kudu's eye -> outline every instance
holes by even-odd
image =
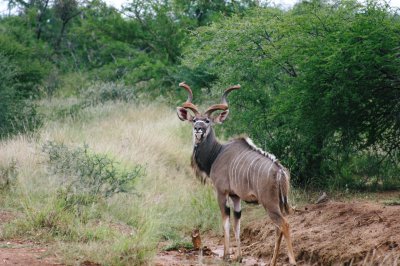
[[[210,123],[210,120],[208,119],[207,118],[205,122],[207,123]]]
[[[195,117],[192,121],[195,122],[197,121]]]

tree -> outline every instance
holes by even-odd
[[[57,17],[61,21],[61,25],[60,32],[55,45],[56,49],[59,49],[62,40],[64,36],[67,24],[75,17],[79,15],[81,12],[78,7],[78,2],[75,0],[56,0],[53,8]]]
[[[26,101],[24,97],[18,91],[16,84],[18,84],[18,75],[19,77],[18,69],[7,57],[0,53],[0,104],[0,139],[16,133],[27,132],[31,131],[40,126],[41,122],[34,105]]]
[[[11,7],[16,7],[20,9],[22,13],[23,13],[29,17],[29,14],[32,14],[34,17],[35,30],[36,34],[36,37],[39,41],[42,37],[43,29],[45,26],[46,21],[49,17],[49,7],[50,1],[48,0],[31,0],[27,1],[19,0],[10,0],[7,2],[9,2],[8,6]]]
[[[258,1],[249,0],[239,1],[232,1],[218,0],[214,1],[206,0],[193,0],[189,1],[183,0],[174,0],[173,3],[176,14],[183,14],[182,17],[187,17],[191,20],[196,21],[194,27],[204,26],[235,14],[239,14],[250,8],[255,7],[259,5]]]
[[[186,53],[185,65],[201,67],[218,78],[214,86],[220,87],[241,82],[243,88],[231,102],[237,109],[228,128],[229,133],[247,132],[254,136],[258,143],[280,156],[293,171],[295,181],[303,185],[311,182],[326,185],[332,177],[355,175],[359,172],[357,163],[374,153],[378,169],[384,161],[392,160],[395,167],[400,167],[397,155],[400,147],[400,125],[398,115],[400,111],[400,66],[398,51],[400,19],[386,7],[375,2],[369,2],[365,5],[350,1],[328,4],[322,1],[302,2],[292,10],[285,12],[270,8],[253,10],[242,18],[237,16],[198,30],[192,39],[193,43]],[[370,179],[379,183],[387,173],[384,169],[378,173],[369,172]]]

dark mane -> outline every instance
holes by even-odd
[[[195,145],[193,151],[191,160],[191,164],[197,176],[204,184],[205,180],[205,176],[209,177],[211,170],[212,165],[222,149],[222,145],[216,140],[215,135],[213,129],[210,130],[212,131],[208,134],[207,139],[200,143]]]

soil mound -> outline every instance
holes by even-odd
[[[299,265],[400,265],[400,206],[386,206],[377,203],[363,202],[344,203],[340,202],[327,202],[323,204],[308,205],[290,215],[288,219],[291,226],[294,250]],[[251,223],[243,229],[242,240],[244,255],[261,258],[268,262],[272,255],[275,238],[275,229],[268,217],[266,219]],[[285,241],[283,240],[281,246],[279,260],[280,265],[286,265],[288,261]]]

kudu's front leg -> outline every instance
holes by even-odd
[[[223,259],[225,260],[229,259],[229,254],[230,238],[229,232],[230,226],[230,209],[227,205],[227,195],[222,194],[218,193],[217,199],[221,211],[223,227],[224,231],[224,250]]]
[[[234,214],[234,231],[236,242],[237,247],[235,259],[236,260],[240,262],[241,262],[242,258],[241,252],[240,235],[240,228],[241,208],[241,201],[239,197],[237,196],[231,196],[232,202],[233,200]]]

